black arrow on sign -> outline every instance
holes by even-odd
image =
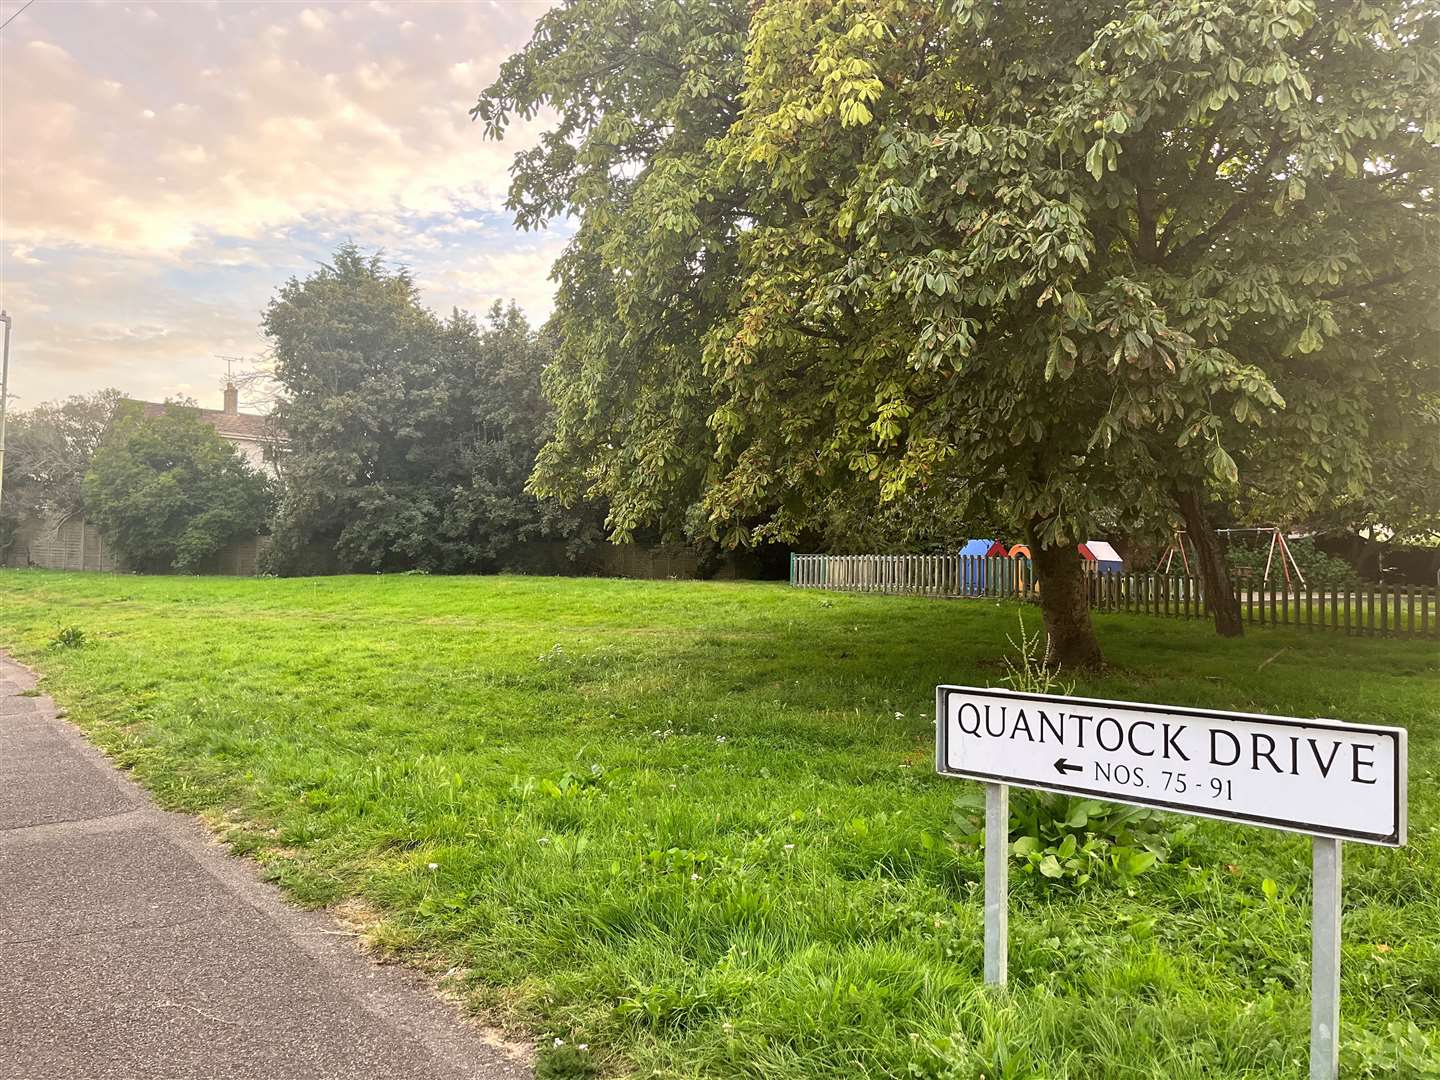
[[[1054,761],[1054,769],[1063,775],[1068,772],[1083,772],[1083,766],[1076,764],[1068,764],[1066,760],[1063,756]]]

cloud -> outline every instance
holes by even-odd
[[[306,29],[316,32],[323,31],[329,24],[332,18],[328,11],[306,8],[299,13],[298,20],[299,24]]]
[[[553,293],[547,272],[570,230],[563,222],[552,234],[518,234],[503,208],[511,155],[533,142],[540,121],[491,144],[467,112],[506,56],[524,44],[545,3],[403,5],[376,1],[368,4],[35,5],[7,28],[3,88],[4,167],[3,301],[16,317],[16,381],[30,401],[112,383],[149,396],[182,383],[204,388],[220,370],[215,354],[255,354],[260,348],[258,313],[279,282],[308,268],[347,239],[378,246],[412,267],[432,306],[485,307],[493,298],[514,296],[537,319],[548,313]]]

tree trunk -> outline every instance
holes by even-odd
[[[1357,570],[1362,576],[1366,571],[1366,564],[1373,559],[1374,567],[1374,575],[1372,580],[1379,582],[1383,575],[1383,554],[1382,545],[1374,536],[1374,526],[1368,526],[1364,538],[1364,543],[1361,553],[1357,559]]]
[[[1181,488],[1174,491],[1174,497],[1186,525],[1186,536],[1193,542],[1206,598],[1212,611],[1216,633],[1223,637],[1242,637],[1244,632],[1239,601],[1235,594],[1217,535],[1205,513],[1200,493],[1193,489]]]
[[[1040,588],[1040,601],[1050,661],[1064,668],[1097,669],[1102,665],[1103,659],[1091,618],[1087,585],[1077,544],[1048,547],[1032,544],[1031,549]]]

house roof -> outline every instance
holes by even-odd
[[[285,441],[285,436],[274,425],[271,417],[259,414],[235,413],[202,408],[196,410],[201,420],[216,430],[218,434],[231,439]],[[143,415],[147,417],[162,416],[168,407],[165,403],[134,401],[141,409]]]

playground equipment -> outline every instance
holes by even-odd
[[[1104,541],[1090,540],[1079,545],[1079,551],[1088,571],[1103,573],[1123,573],[1125,569],[1123,560],[1113,546]]]
[[[1306,584],[1304,577],[1285,538],[1283,531],[1274,525],[1266,527],[1236,528],[1217,529],[1217,533],[1227,536],[1234,533],[1267,534],[1271,537],[1261,584],[1268,585],[1276,554],[1280,553],[1280,566],[1284,573],[1287,588],[1293,586],[1297,581],[1301,585]]]
[[[1014,576],[1014,585],[1017,593],[1025,593],[1034,585],[1033,560],[1029,547],[1023,544],[1016,544],[1009,549],[1008,556],[1015,563]]]
[[[1280,557],[1279,562],[1284,575],[1287,588],[1305,584],[1304,577],[1281,529],[1275,526],[1216,529],[1217,534],[1227,536],[1238,533],[1269,535],[1270,543],[1262,579],[1262,585],[1269,584],[1277,553]],[[1192,563],[1187,546],[1187,535],[1185,530],[1176,530],[1170,543],[1157,564],[1155,574],[1170,575],[1177,553],[1181,559],[1186,577],[1195,577],[1198,573],[1198,567]]]
[[[1159,575],[1171,575],[1175,558],[1178,553],[1182,563],[1186,577],[1195,577],[1195,570],[1192,565],[1186,543],[1186,531],[1177,529],[1172,534],[1171,542],[1162,554],[1156,566],[1155,573]]]
[[[968,539],[960,551],[961,561],[961,593],[972,595],[984,594],[986,586],[987,564],[984,560],[995,558],[1005,558],[1008,553],[1004,544],[995,539]]]
[[[1025,543],[1008,547],[998,540],[973,538],[966,541],[958,553],[961,557],[959,591],[965,595],[983,595],[987,591],[989,568],[999,566],[991,560],[1009,558],[1015,565],[1005,571],[1006,581],[1013,581],[1014,588],[1019,594],[1037,590],[1031,549]],[[1124,573],[1124,561],[1112,545],[1104,541],[1089,541],[1077,546],[1085,569],[1091,573]]]

